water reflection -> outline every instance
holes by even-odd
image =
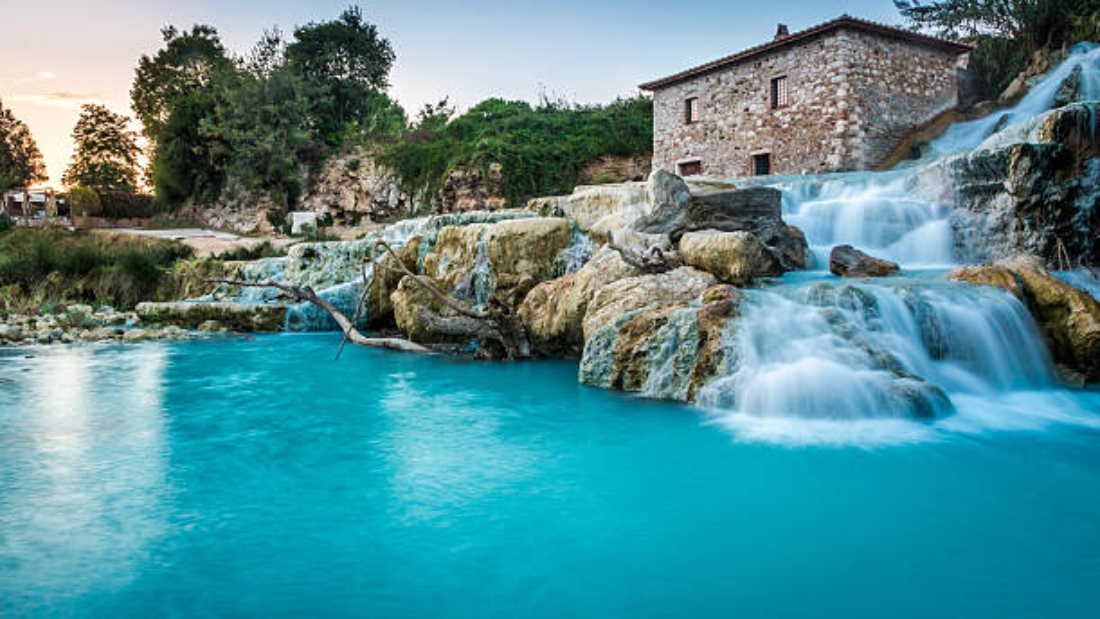
[[[169,361],[166,347],[158,344],[130,348],[81,346],[35,349],[29,354],[0,358],[0,365],[16,384],[0,395],[0,461],[6,463],[0,481],[0,530],[0,556],[8,576],[0,585],[1,596],[34,602],[61,588],[76,596],[87,590],[122,587],[136,576],[137,564],[148,555],[152,543],[166,531],[164,502],[169,498],[166,482],[166,457],[163,377]]]

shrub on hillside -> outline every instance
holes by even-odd
[[[545,101],[536,107],[522,101],[486,100],[452,121],[445,103],[427,107],[409,131],[386,151],[383,159],[397,171],[405,190],[412,195],[433,194],[441,188],[452,170],[463,167],[487,171],[490,164],[500,164],[504,194],[510,203],[516,206],[531,196],[570,192],[579,179],[579,171],[584,164],[601,155],[627,156],[650,151],[652,143],[652,101],[643,95],[601,105],[577,105],[564,102]]]

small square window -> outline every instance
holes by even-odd
[[[752,158],[754,176],[755,175],[759,176],[770,175],[771,173],[771,166],[770,153],[754,154]]]
[[[685,162],[679,164],[679,176],[684,177],[700,175],[703,173],[702,162],[698,160]]]
[[[773,109],[787,106],[789,103],[789,91],[788,80],[786,76],[782,76],[771,79],[771,106]]]
[[[684,114],[685,124],[692,124],[698,122],[700,119],[699,101],[697,97],[686,99],[685,103]]]

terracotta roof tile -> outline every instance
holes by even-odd
[[[916,32],[844,15],[838,18],[789,35],[758,46],[753,47],[715,61],[694,67],[670,76],[641,84],[639,88],[652,91],[667,86],[741,62],[775,50],[790,46],[822,34],[843,28],[849,28],[910,41],[956,52],[960,54],[965,53],[973,49],[972,45],[926,35]]]

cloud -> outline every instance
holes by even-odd
[[[30,95],[18,95],[8,98],[12,101],[26,102],[38,105],[60,107],[70,107],[75,108],[88,103],[97,103],[101,104],[105,101],[99,94],[85,94],[60,91],[50,93]]]
[[[57,75],[51,72],[45,71],[41,71],[31,76],[21,78],[15,81],[16,84],[25,84],[43,81],[47,81],[55,79]]]

